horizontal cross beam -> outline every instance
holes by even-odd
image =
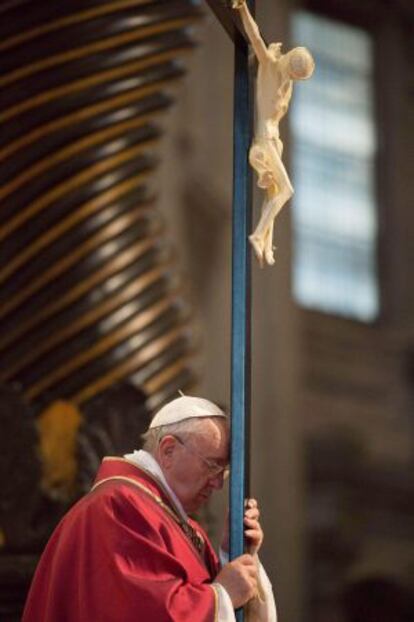
[[[239,16],[239,12],[231,7],[231,0],[206,0],[211,9],[230,37],[235,44],[239,44],[241,36],[247,44],[249,42],[245,33]]]

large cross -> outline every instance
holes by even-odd
[[[249,457],[250,387],[251,382],[250,365],[251,354],[250,339],[251,289],[250,264],[250,249],[248,238],[251,228],[251,206],[252,202],[251,171],[248,161],[248,152],[252,137],[253,112],[251,78],[249,70],[248,43],[237,11],[228,6],[225,0],[207,0],[209,5],[233,41],[235,53],[234,86],[233,211],[232,248],[232,346],[231,369],[231,459],[230,500],[230,559],[236,557],[244,553],[244,531],[243,527],[244,501],[248,494]],[[244,619],[243,610],[237,610],[236,615],[238,622]],[[253,16],[255,0],[248,0],[248,5]]]

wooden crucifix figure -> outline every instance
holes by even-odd
[[[245,0],[233,0],[233,8],[239,11],[245,31],[251,44],[258,62],[258,68],[256,86],[256,124],[254,140],[249,153],[249,159],[258,176],[257,184],[265,193],[260,220],[255,230],[249,238],[261,266],[265,262],[270,265],[274,264],[273,232],[274,220],[284,205],[293,196],[293,189],[282,160],[283,145],[279,132],[279,122],[287,112],[292,93],[293,81],[309,79],[314,70],[314,61],[308,50],[303,47],[296,47],[284,55],[281,50],[282,43],[265,44],[258,27],[250,12]]]

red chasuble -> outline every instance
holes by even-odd
[[[217,619],[217,594],[211,583],[219,570],[217,558],[206,536],[198,524],[191,520],[183,525],[168,495],[151,475],[126,460],[118,458],[107,458],[103,461],[93,489],[71,509],[55,530],[39,562],[27,600],[22,622],[212,622]]]

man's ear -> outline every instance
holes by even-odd
[[[177,442],[175,438],[171,435],[165,435],[161,440],[158,447],[161,464],[164,468],[168,468],[171,464],[174,452],[176,448]]]

